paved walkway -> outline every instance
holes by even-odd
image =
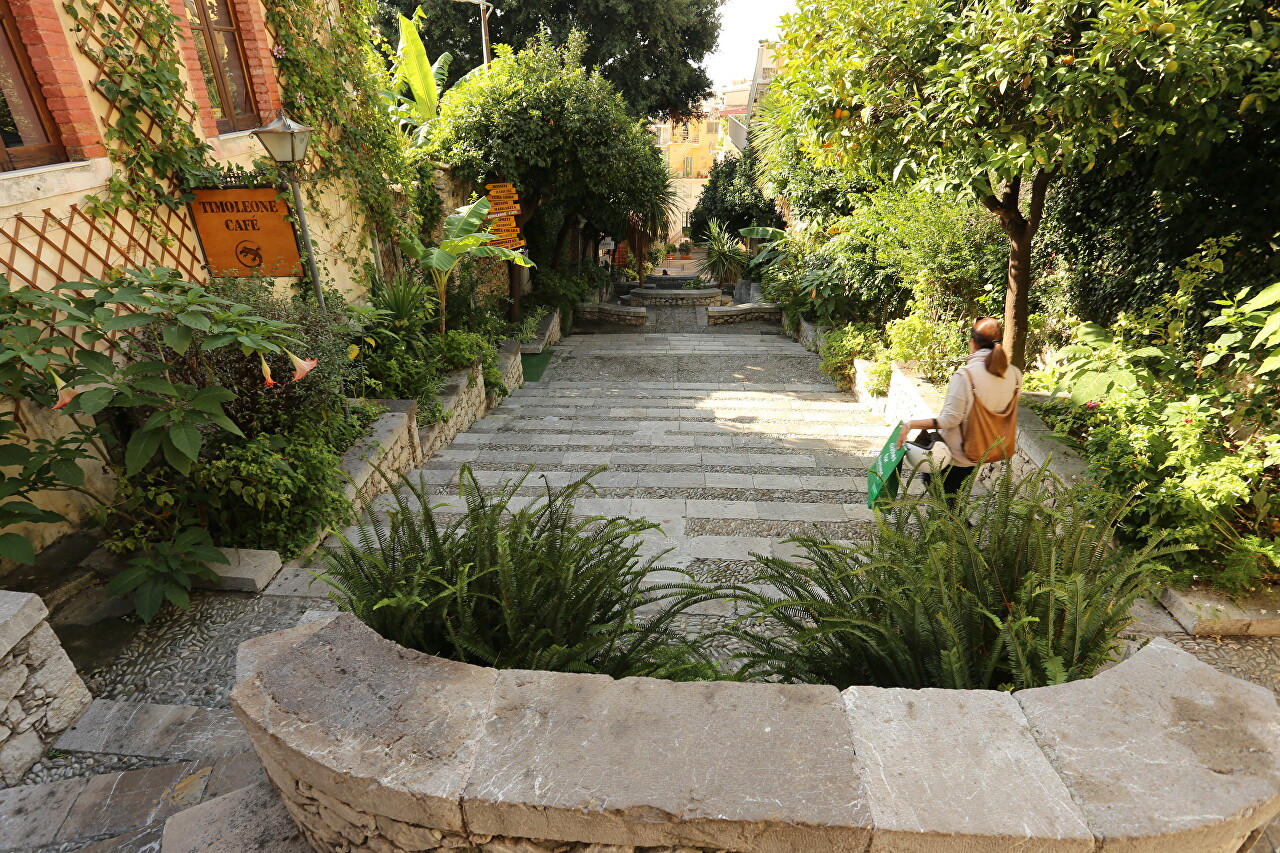
[[[562,342],[542,381],[522,388],[415,474],[457,509],[457,470],[469,463],[483,482],[493,484],[518,477],[531,464],[554,485],[564,485],[602,463],[609,468],[593,480],[599,494],[579,502],[584,513],[644,516],[662,527],[643,542],[646,553],[672,549],[664,563],[700,578],[745,581],[753,569],[752,553],[792,554],[782,540],[816,526],[825,536],[860,539],[870,518],[865,506],[865,471],[889,430],[882,420],[833,386],[818,369],[818,359],[768,325],[697,327],[692,309],[649,309],[655,323],[644,329],[599,326]],[[187,853],[194,851],[300,853],[308,849],[288,822],[226,703],[239,641],[296,623],[306,610],[330,607],[321,584],[310,588],[283,577],[264,596],[200,593],[187,613],[169,612],[138,633],[116,660],[83,674],[98,700],[23,785],[0,791],[0,852]],[[1134,636],[1162,635],[1224,670],[1280,690],[1280,640],[1258,638],[1222,641],[1187,637],[1160,607],[1145,605]],[[1252,852],[1274,853],[1280,845],[1278,826]],[[697,620],[725,618],[713,612],[685,623],[690,632],[707,627]],[[540,481],[525,484],[530,500],[542,490]]]

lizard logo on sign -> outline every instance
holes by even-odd
[[[287,204],[274,188],[242,188],[238,189],[196,189],[190,207],[196,230],[212,275],[233,277],[301,275],[300,253]]]

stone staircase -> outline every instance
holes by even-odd
[[[701,560],[749,560],[753,554],[794,556],[796,550],[782,541],[796,534],[815,531],[837,540],[858,540],[873,517],[865,504],[865,474],[889,429],[868,407],[837,391],[816,369],[817,358],[779,335],[609,334],[567,338],[542,382],[528,384],[411,476],[440,495],[446,513],[463,509],[456,495],[460,468],[467,464],[486,487],[518,479],[534,467],[521,492],[533,500],[548,484],[559,488],[604,465],[608,467],[590,480],[596,492],[577,501],[582,515],[623,515],[647,519],[662,528],[644,536],[642,554],[669,551],[662,563],[682,571]]]
[[[77,849],[97,853],[226,853],[302,853],[309,850],[271,788],[243,729],[230,711],[189,706],[121,702],[99,699],[57,740],[56,749],[104,770],[125,761],[136,768],[0,789],[0,851],[7,853],[60,853]]]

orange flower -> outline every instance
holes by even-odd
[[[284,350],[290,359],[294,367],[294,373],[292,377],[292,381],[298,381],[306,377],[318,364],[318,359],[301,359],[286,349]]]
[[[58,390],[57,403],[53,406],[53,410],[59,410],[66,406],[73,399],[78,395],[78,391],[68,388],[56,371],[53,375],[55,386]]]
[[[273,379],[270,369],[262,354],[260,352],[261,369],[265,382],[265,387],[273,387],[278,384]]]

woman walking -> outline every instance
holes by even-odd
[[[979,464],[1008,459],[1014,452],[1017,408],[1022,375],[1018,368],[1010,365],[1001,342],[1003,330],[998,319],[987,317],[976,320],[970,332],[969,354],[965,365],[956,371],[949,383],[942,410],[936,418],[921,418],[903,422],[898,439],[899,447],[905,443],[910,429],[938,429],[951,455],[951,465],[936,475],[924,474],[926,486],[934,476],[940,476],[943,494],[956,494]]]

